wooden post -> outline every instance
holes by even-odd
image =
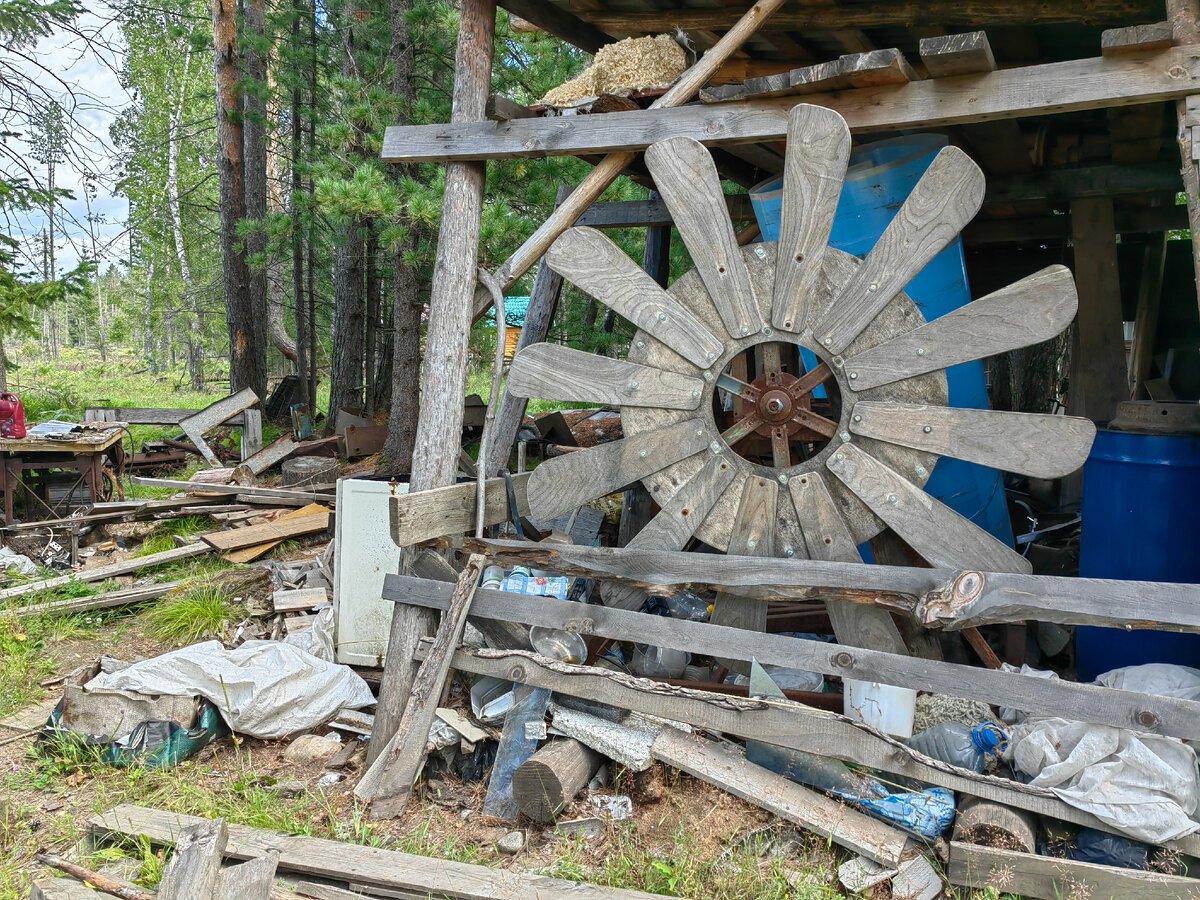
[[[467,351],[477,267],[478,247],[485,173],[484,163],[451,163],[447,166],[442,216],[430,300],[430,313],[422,377],[422,392],[410,487],[413,492],[453,484],[462,427]],[[495,0],[463,0],[461,7],[451,122],[484,122],[492,66],[496,7]]]
[[[1198,284],[1200,286],[1200,258],[1196,237],[1200,232],[1200,95],[1195,95],[1176,101],[1178,127],[1177,138],[1181,160],[1181,171],[1187,203],[1190,230],[1193,236],[1192,243],[1193,260]],[[1200,4],[1195,0],[1167,0],[1166,6],[1174,44],[1178,46],[1194,45],[1200,42]]]
[[[1145,399],[1147,395],[1144,384],[1148,377],[1154,353],[1157,331],[1167,243],[1166,234],[1161,232],[1150,236],[1145,249],[1134,328],[1133,343],[1129,363],[1129,378],[1130,396],[1134,399]]]
[[[543,260],[539,268],[532,290],[525,319],[514,355],[529,345],[545,341],[554,318],[562,288],[563,277],[552,270]],[[527,405],[527,398],[518,397],[506,390],[500,403],[486,455],[489,476],[496,476],[507,466]],[[566,184],[560,186],[555,203],[556,210],[573,189]]]
[[[377,788],[371,800],[371,816],[376,819],[401,815],[406,809],[425,754],[426,745],[438,704],[449,673],[452,654],[461,640],[467,620],[467,613],[479,583],[485,559],[481,554],[471,556],[459,577],[450,605],[443,617],[433,644],[406,694],[407,703],[396,730],[392,749],[388,754],[380,756],[372,766],[380,766]],[[379,728],[378,713],[372,731]],[[382,687],[389,685],[386,671]]]
[[[549,823],[585,787],[602,762],[602,756],[573,738],[550,741],[516,769],[513,780],[513,795],[520,811],[539,823]]]
[[[412,493],[455,483],[465,396],[466,358],[476,274],[485,170],[485,163],[450,163],[447,167],[442,218],[433,278],[417,431],[410,484]],[[451,121],[458,122],[483,121],[490,84],[496,13],[495,0],[462,0]],[[373,761],[399,725],[416,673],[411,657],[416,642],[433,627],[431,614],[398,603],[393,611],[387,660],[367,760]]]
[[[1079,303],[1073,339],[1068,404],[1068,414],[1083,416],[1098,421],[1107,421],[1114,416],[1119,402],[1127,398],[1120,288],[1112,200],[1108,198],[1079,198],[1071,202],[1075,278],[1079,296]]]

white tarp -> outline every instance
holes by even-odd
[[[121,671],[99,675],[86,684],[85,689],[126,690],[150,695],[203,696],[212,701],[234,732],[264,739],[274,739],[311,730],[328,720],[343,708],[358,708],[376,702],[366,682],[349,667],[328,662],[288,643],[267,641],[249,641],[233,651],[224,648],[218,641],[210,641],[179,649],[129,666]]]
[[[1033,777],[1032,784],[1052,789],[1066,803],[1089,812],[1125,835],[1155,844],[1173,840],[1200,829],[1200,824],[1189,818],[1196,812],[1199,787],[1195,750],[1178,739],[1135,732],[1114,727],[1049,718],[1031,718],[1013,727],[1006,757],[1017,770]]]

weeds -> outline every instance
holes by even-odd
[[[159,640],[182,644],[191,644],[208,637],[221,637],[226,626],[240,617],[242,611],[220,585],[202,584],[168,596],[147,611],[145,618],[148,633]]]

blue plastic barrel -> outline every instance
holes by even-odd
[[[872,248],[924,172],[947,141],[944,135],[930,134],[906,136],[866,145],[852,154],[829,243],[845,252],[864,257]],[[1013,539],[1001,473],[993,469],[946,457],[939,459],[925,490],[1011,546]],[[928,321],[938,318],[971,301],[961,241],[958,237],[907,284],[906,291]],[[983,361],[975,361],[947,369],[949,405],[964,408],[989,408]],[[782,175],[757,185],[749,194],[764,240],[778,240],[782,199]],[[815,366],[815,356],[801,349],[807,367]]]
[[[1200,582],[1200,556],[1195,545],[1200,528],[1200,438],[1127,432],[1099,429],[1083,473],[1083,494],[1080,575],[1085,577],[1192,583]],[[1076,668],[1079,681],[1091,681],[1104,672],[1124,666],[1160,662],[1200,667],[1200,635],[1142,630],[1132,631],[1082,626],[1076,631]]]

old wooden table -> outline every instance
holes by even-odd
[[[72,503],[96,502],[105,498],[105,468],[110,466],[114,485],[124,463],[124,451],[121,440],[125,432],[124,425],[103,424],[84,427],[83,431],[57,438],[28,436],[20,439],[0,440],[0,457],[2,461],[2,486],[4,497],[4,519],[6,526],[14,523],[14,501],[19,494],[25,497],[26,519],[42,513],[50,518],[63,514]],[[46,473],[56,470],[74,471],[79,475],[66,494],[55,503],[47,489],[41,493],[27,479],[27,473]]]

